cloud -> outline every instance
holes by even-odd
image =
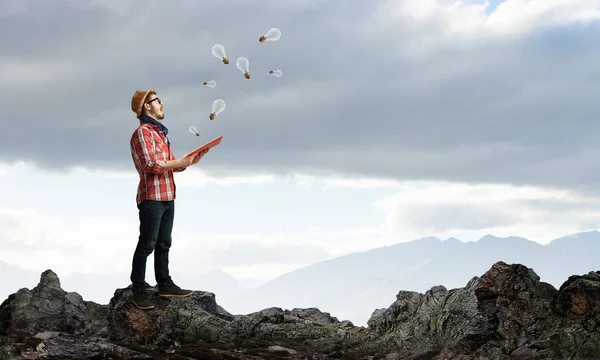
[[[129,271],[132,255],[138,239],[138,222],[132,217],[123,219],[118,217],[82,215],[76,216],[57,213],[50,214],[25,208],[19,209],[2,208],[0,212],[0,261],[9,261],[23,268],[41,271],[50,268],[63,274],[78,272],[88,272],[102,274]],[[280,228],[279,232],[274,232],[270,229],[255,233],[245,230],[225,232],[217,235],[206,232],[197,223],[184,221],[173,230],[173,246],[170,256],[174,264],[183,264],[190,269],[203,269],[226,268],[234,272],[244,268],[254,269],[264,276],[259,270],[266,268],[280,268],[284,270],[292,266],[302,266],[358,250],[370,249],[382,236],[377,228],[334,228],[310,227],[297,231]]]
[[[239,178],[224,185],[199,171],[189,172],[188,184],[181,188],[182,197],[178,202],[178,222],[173,231],[174,242],[171,257],[175,269],[204,269],[221,268],[238,276],[247,270],[245,277],[256,277],[251,281],[260,282],[296,268],[335,257],[411,240],[428,235],[444,238],[452,236],[465,241],[476,240],[487,233],[497,236],[521,236],[544,243],[565,234],[596,229],[600,210],[600,198],[570,190],[500,184],[473,185],[444,182],[429,183],[404,181],[389,182],[374,178],[355,179],[334,177],[321,179],[301,174],[263,179]],[[4,188],[29,188],[26,194],[8,194],[4,208],[0,209],[0,261],[8,261],[24,268],[40,271],[50,268],[65,275],[77,272],[108,273],[128,273],[138,234],[137,211],[133,205],[136,177],[130,172],[106,173],[75,168],[68,177],[49,172],[35,175],[29,166],[0,166]],[[89,189],[77,190],[79,184],[90,184],[96,193],[90,197]],[[70,196],[69,204],[60,204],[60,200]],[[47,188],[35,188],[38,183],[46,184]]]
[[[479,40],[491,37],[510,37],[526,35],[533,32],[542,31],[556,27],[575,25],[586,25],[600,19],[600,2],[596,0],[583,0],[579,1],[563,0],[521,0],[501,1],[490,14],[489,9],[492,5],[491,1],[424,0],[416,2],[408,0],[387,0],[381,2],[374,13],[380,22],[389,24],[402,22],[406,28],[422,35],[427,34],[429,40],[437,39],[442,40],[456,39],[461,40]]]
[[[353,188],[357,189],[372,188],[389,188],[387,187],[395,188],[402,187],[402,183],[400,181],[394,180],[370,179],[368,178],[332,178],[328,179],[325,179],[324,189],[335,188]]]
[[[198,146],[198,139],[186,131],[191,124],[200,130],[203,142],[223,134],[223,143],[207,156],[203,169],[217,177],[304,174],[315,176],[360,176],[412,181],[501,182],[510,184],[561,187],[596,192],[599,166],[596,113],[600,110],[595,98],[598,52],[598,1],[505,1],[488,16],[485,4],[442,0],[365,2],[350,8],[335,3],[300,1],[291,10],[274,2],[222,1],[218,3],[185,1],[165,7],[159,2],[81,2],[62,0],[51,6],[36,2],[12,3],[0,26],[4,46],[0,60],[0,101],[7,123],[2,129],[6,140],[0,144],[0,161],[29,161],[56,172],[78,166],[116,171],[131,170],[128,141],[137,123],[128,105],[134,90],[155,87],[165,101],[166,123],[175,153],[180,155]],[[232,60],[245,55],[250,61],[252,80],[246,80],[233,64],[224,65],[210,54],[212,44],[223,43]],[[282,40],[261,45],[257,38],[274,25],[282,30]],[[225,99],[228,108],[214,121],[207,120],[215,98]],[[283,69],[284,77],[276,78],[266,72],[273,68]],[[214,90],[201,86],[208,78],[218,81]],[[47,32],[43,24],[58,24],[55,31]],[[10,34],[20,33],[19,42]]]
[[[184,173],[179,174],[177,180],[177,186],[202,187],[213,185],[229,187],[243,184],[256,185],[260,185],[268,183],[272,183],[276,178],[272,175],[237,176],[215,177],[211,176],[205,171],[192,168],[187,168],[184,175]]]
[[[561,0],[513,0],[502,2],[497,8],[489,17],[486,22],[487,27],[492,31],[498,34],[505,35],[510,35],[519,34],[537,28],[549,28],[553,26],[562,26],[572,24],[578,24],[585,25],[600,19],[600,1],[596,0],[583,0],[579,1]]]
[[[600,198],[587,196],[571,191],[548,188],[524,187],[497,184],[478,185],[438,183],[418,188],[408,188],[394,195],[379,200],[373,205],[386,211],[386,225],[390,232],[402,234],[431,234],[442,238],[451,236],[464,240],[476,240],[483,233],[505,236],[517,235],[545,243],[564,234],[597,229],[596,219],[600,214]]]
[[[10,261],[24,268],[42,271],[48,268],[64,273],[68,273],[76,271],[104,273],[127,269],[135,244],[122,240],[128,238],[137,239],[136,227],[133,223],[115,218],[107,217],[85,218],[72,221],[67,217],[56,214],[48,215],[29,209],[5,209],[0,209],[0,218],[2,222],[0,229],[0,252],[4,261]]]

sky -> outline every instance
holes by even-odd
[[[219,268],[248,285],[258,285],[287,272],[327,259],[429,236],[474,241],[486,235],[525,237],[543,244],[568,234],[597,229],[600,216],[600,153],[597,88],[600,77],[600,0],[507,0],[503,1],[405,0],[338,1],[334,0],[252,0],[190,1],[42,0],[2,0],[0,8],[0,100],[3,140],[0,144],[0,186],[5,192],[0,207],[0,261],[41,272],[51,267],[60,277],[74,273],[122,273],[126,285],[139,229],[135,199],[138,177],[130,157],[129,138],[139,124],[129,105],[134,91],[155,88],[164,105],[165,121],[176,157],[222,134],[224,139],[196,165],[176,175],[177,194],[171,270],[198,274]],[[231,62],[226,66],[210,53],[213,45],[222,43]],[[257,39],[274,26],[282,31],[279,41],[260,43]],[[234,64],[240,55],[249,59],[251,79],[247,80]],[[227,107],[211,122],[212,101],[221,98]],[[193,124],[201,134],[197,138],[187,130]],[[284,74],[278,78],[267,73],[277,68]],[[201,85],[215,79],[214,89]],[[155,281],[150,270],[146,281]]]

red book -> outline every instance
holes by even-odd
[[[185,155],[186,156],[192,156],[206,149],[209,149],[221,143],[222,135],[218,137],[205,144],[194,150]]]

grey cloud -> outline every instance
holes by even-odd
[[[519,200],[517,203],[536,208],[542,209],[549,212],[556,212],[565,214],[572,213],[580,214],[586,212],[600,212],[600,203],[593,199],[589,199],[583,202],[569,202],[556,199],[532,199],[528,200]]]
[[[8,57],[23,60],[43,60],[82,50],[79,46],[103,41],[107,35],[112,35],[111,27],[115,18],[108,9],[100,7],[91,8],[71,1],[59,0],[49,1],[36,0],[25,2],[21,1],[21,6],[15,6],[15,10],[0,16],[0,41],[3,45],[0,52],[4,58]]]
[[[435,231],[444,231],[453,229],[470,230],[479,230],[514,225],[522,221],[521,209],[535,209],[535,217],[539,223],[543,218],[548,222],[553,222],[560,218],[562,223],[584,228],[594,228],[598,225],[596,218],[589,215],[600,212],[600,204],[592,199],[585,202],[572,202],[555,199],[529,199],[525,200],[515,200],[502,205],[496,203],[472,205],[464,204],[416,204],[405,210],[400,212],[398,216],[401,223],[413,228],[428,229]]]
[[[288,173],[293,171],[332,172],[409,179],[483,181],[558,186],[594,191],[598,183],[598,143],[595,137],[599,125],[595,118],[600,108],[594,92],[600,72],[596,66],[599,43],[596,23],[573,31],[536,33],[527,37],[468,44],[444,42],[419,54],[413,48],[426,39],[401,22],[384,25],[368,17],[377,2],[362,2],[359,8],[341,7],[339,1],[324,2],[294,11],[272,2],[181,2],[165,7],[154,1],[132,2],[128,6],[110,2],[112,8],[88,7],[64,0],[59,12],[33,6],[5,20],[2,33],[19,31],[26,40],[23,44],[3,35],[7,45],[0,63],[0,74],[8,73],[17,63],[55,66],[61,77],[36,84],[34,77],[26,82],[0,83],[0,104],[9,123],[2,128],[6,139],[0,145],[0,161],[31,160],[56,170],[75,165],[132,170],[128,140],[137,123],[128,105],[134,90],[155,87],[165,101],[166,123],[177,155],[198,145],[198,139],[187,132],[188,125],[197,125],[206,141],[223,133],[223,143],[202,164],[213,173],[252,172]],[[281,41],[259,45],[257,39],[272,26],[282,29]],[[212,44],[223,43],[232,62],[227,67],[210,54]],[[228,108],[213,123],[208,119],[213,99],[224,98]],[[245,80],[234,64],[238,55],[249,58],[253,79]],[[61,22],[55,37],[43,33],[45,28],[21,25]],[[285,74],[279,80],[265,73],[272,68],[281,68]],[[213,90],[202,87],[202,82],[213,78],[219,84]]]
[[[571,202],[561,201],[557,199],[552,199],[520,200],[517,204],[522,204],[541,211],[537,219],[545,218],[550,223],[558,220],[563,223],[582,229],[596,229],[598,225],[597,216],[600,211],[600,204],[596,199],[590,198],[582,202]]]

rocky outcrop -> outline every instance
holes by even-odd
[[[349,321],[342,321],[315,308],[286,310],[275,307],[244,315],[232,315],[218,305],[213,293],[198,291],[188,298],[165,299],[157,297],[157,288],[147,289],[155,298],[155,309],[143,311],[131,305],[131,288],[117,289],[108,306],[82,300],[80,295],[63,291],[57,276],[50,269],[42,273],[40,282],[33,290],[21,289],[0,304],[0,359],[70,358],[213,359],[531,359],[569,359],[600,358],[600,275],[594,272],[571,276],[558,290],[540,280],[533,270],[521,265],[498,262],[480,277],[474,277],[463,288],[453,289],[437,286],[423,294],[409,291],[400,291],[389,308],[374,310],[366,328],[355,326]]]
[[[131,300],[132,294],[129,289],[117,289],[108,306],[108,326],[111,340],[127,339],[134,343],[155,344],[168,344],[170,339],[175,339],[179,342],[185,343],[197,341],[213,342],[219,340],[219,331],[235,318],[217,304],[213,293],[199,291],[194,293],[190,297],[182,298],[166,299],[158,296],[158,290],[155,286],[147,290],[150,296],[154,297],[155,308],[151,311],[144,311],[132,306]]]
[[[14,337],[24,337],[48,330],[86,336],[93,336],[101,333],[105,330],[107,322],[107,307],[83,300],[78,293],[64,291],[60,286],[60,282],[56,274],[48,270],[42,274],[40,283],[31,290],[24,288],[9,296],[0,307],[0,335],[10,335]]]
[[[557,292],[551,285],[539,281],[539,277],[531,270],[521,265],[508,265],[504,263],[496,263],[482,278],[475,277],[463,288],[448,290],[441,286],[435,287],[424,294],[402,291],[397,295],[397,301],[388,308],[375,313],[368,323],[369,327],[382,337],[377,341],[389,344],[395,341],[399,342],[400,353],[404,358],[414,353],[431,356],[456,357],[460,355],[471,355],[475,358],[498,358],[522,355],[545,358],[553,351],[541,343],[551,335],[545,331],[559,328],[560,318],[553,316],[554,312],[552,302]]]

